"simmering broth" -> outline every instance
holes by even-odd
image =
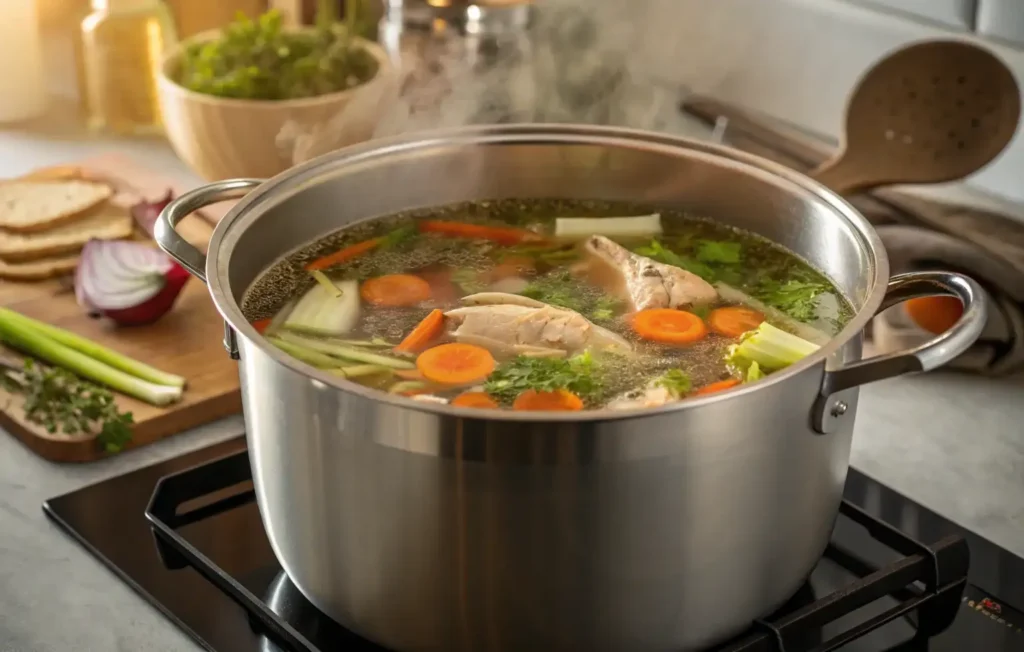
[[[258,278],[243,298],[243,312],[272,343],[301,361],[371,387],[418,400],[466,406],[524,410],[630,409],[655,406],[756,381],[814,352],[841,328],[852,313],[847,302],[828,280],[792,253],[757,236],[678,212],[600,201],[508,200],[459,204],[369,220],[344,228],[278,261]]]

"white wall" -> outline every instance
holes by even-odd
[[[939,38],[965,38],[989,47],[1008,64],[1024,87],[1024,33],[1018,35],[1012,17],[1020,18],[1020,31],[1024,32],[1024,0],[834,0],[654,0],[637,19],[643,21],[647,37],[643,56],[653,74],[687,84],[692,90],[751,107],[833,137],[839,136],[845,99],[861,74],[886,53],[917,40]],[[975,188],[1024,202],[1024,139],[1019,128],[1017,136],[1004,154],[969,181]],[[991,32],[998,26],[1002,32],[992,37],[978,35],[975,26]]]

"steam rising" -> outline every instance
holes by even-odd
[[[637,0],[541,0],[535,4],[534,20],[528,30],[477,40],[470,36],[435,40],[421,50],[426,56],[404,60],[405,74],[398,97],[376,127],[375,136],[462,125],[519,122],[571,122],[615,125],[662,130],[676,118],[680,86],[655,80],[636,55],[647,39],[644,18],[655,7],[653,2]]]

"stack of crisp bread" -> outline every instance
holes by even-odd
[[[0,182],[0,279],[12,281],[37,281],[69,274],[76,268],[81,250],[90,239],[123,239],[132,237],[134,230],[133,219],[127,207],[114,203],[115,189],[104,181],[89,177],[76,168],[55,168],[18,179]]]

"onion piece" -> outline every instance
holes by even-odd
[[[111,241],[92,239],[84,246],[75,277],[75,292],[79,305],[95,315],[108,317],[120,325],[139,325],[152,323],[168,312],[190,276],[187,271],[160,251],[146,244],[126,241]]]
[[[173,198],[173,191],[168,189],[163,198],[154,202],[143,200],[132,206],[130,210],[131,215],[142,230],[146,232],[150,237],[154,237],[154,231],[155,223],[163,209],[170,203]]]
[[[360,310],[358,283],[353,280],[336,282],[318,283],[312,286],[299,300],[286,319],[283,325],[283,329],[309,334],[335,336],[343,335],[353,330],[358,322]]]

